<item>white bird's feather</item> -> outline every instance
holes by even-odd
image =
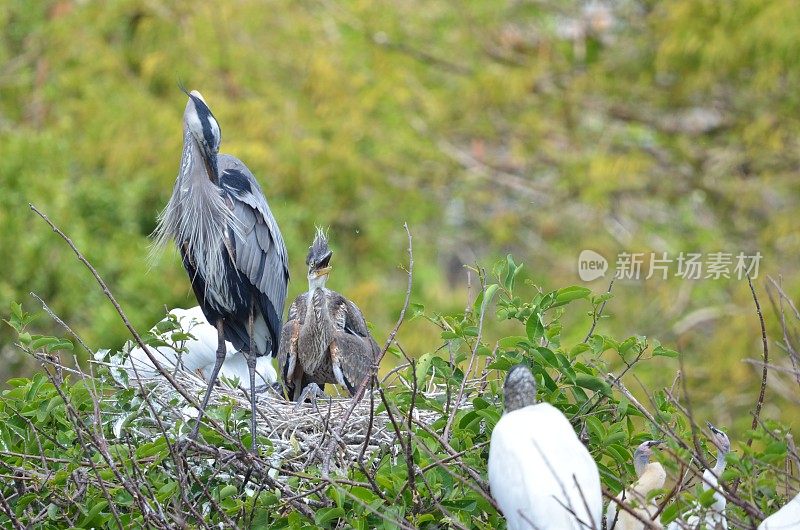
[[[217,330],[207,322],[200,307],[196,306],[189,309],[174,308],[169,313],[175,316],[183,331],[194,336],[177,345],[179,350],[181,346],[187,351],[181,352],[170,346],[151,347],[150,350],[163,367],[171,371],[178,369],[194,373],[202,372],[205,381],[210,377],[215,363],[218,340]],[[249,389],[249,375],[245,356],[234,349],[231,343],[226,341],[227,355],[220,371],[221,376],[229,380],[238,379],[242,388]],[[130,351],[124,365],[131,381],[138,377],[145,380],[161,377],[149,358],[140,347],[134,347]],[[268,355],[256,358],[256,386],[269,385],[277,381],[277,374],[272,363],[272,357]],[[151,331],[159,336],[164,342],[171,343],[170,337],[173,331],[158,334],[155,326]]]
[[[800,528],[800,494],[798,494],[781,509],[767,518],[758,526],[758,530],[787,530]]]
[[[659,517],[653,518],[658,510],[657,504],[652,500],[648,500],[649,493],[664,486],[666,473],[662,465],[656,461],[646,465],[642,474],[634,485],[625,490],[623,499],[623,491],[618,494],[615,501],[610,501],[606,510],[605,518],[607,530],[645,530],[645,524],[626,511],[617,509],[617,504],[621,501],[634,510],[641,518],[653,520],[654,524],[661,528]]]
[[[561,530],[599,528],[602,511],[601,489],[598,469],[590,454],[579,440],[567,419],[559,410],[547,403],[540,403],[505,413],[495,427],[491,439],[488,468],[491,491],[506,519],[510,530],[536,528],[540,530],[557,529]]]
[[[693,530],[701,528],[701,517],[703,522],[703,528],[728,530],[727,518],[724,514],[727,501],[721,493],[715,491],[713,504],[706,508],[699,505],[694,506],[683,514],[680,520],[673,521],[667,526],[667,530]],[[703,492],[712,488],[718,489],[718,479],[710,469],[706,469],[703,474],[702,485]]]

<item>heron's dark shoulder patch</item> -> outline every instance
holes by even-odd
[[[236,169],[226,169],[222,174],[220,180],[221,185],[233,191],[241,193],[252,193],[251,183],[245,174]]]

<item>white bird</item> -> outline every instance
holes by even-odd
[[[725,511],[727,500],[720,492],[715,491],[713,504],[706,509],[698,504],[684,514],[681,521],[676,520],[668,525],[667,530],[696,530],[700,528],[719,530],[727,530],[728,526]],[[707,425],[713,434],[712,441],[718,449],[716,464],[712,469],[705,469],[702,478],[702,490],[706,491],[712,488],[719,489],[719,479],[726,466],[726,456],[730,451],[730,441],[727,435],[707,421]]]
[[[787,530],[800,528],[800,494],[798,494],[782,508],[767,518],[758,526],[758,530]]]
[[[509,529],[572,530],[599,528],[602,511],[602,502],[599,472],[596,464],[587,450],[580,442],[568,420],[559,410],[547,403],[536,404],[536,386],[533,376],[527,367],[519,365],[510,369],[504,384],[505,413],[492,431],[488,465],[488,473],[491,492],[507,521]]]
[[[634,467],[638,477],[637,482],[631,487],[618,494],[615,500],[609,502],[605,517],[607,530],[642,530],[647,527],[644,523],[625,510],[618,510],[617,505],[623,502],[645,520],[652,520],[655,526],[662,527],[658,517],[653,520],[658,508],[654,500],[648,500],[649,493],[664,486],[666,478],[666,473],[662,465],[657,462],[649,462],[652,455],[652,448],[664,442],[660,440],[648,440],[638,446],[634,453]]]
[[[176,330],[169,328],[165,331],[158,331],[165,328],[162,323],[168,321],[168,317],[152,328],[151,332],[168,345],[148,348],[164,368],[170,371],[179,369],[197,374],[206,382],[211,376],[215,365],[218,342],[218,334],[216,329],[208,323],[200,307],[196,306],[190,309],[175,308],[169,312],[175,319],[183,332],[190,334],[193,338],[178,341],[173,347],[171,337]],[[219,374],[229,380],[237,379],[242,388],[249,390],[250,382],[246,358],[242,352],[236,351],[231,343],[226,341],[227,355]],[[132,382],[137,377],[143,381],[151,380],[161,377],[152,362],[142,349],[138,346],[131,349],[124,365]],[[268,355],[256,358],[256,388],[273,385],[277,380],[277,374],[272,362],[272,357]]]

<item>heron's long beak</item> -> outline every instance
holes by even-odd
[[[649,441],[648,444],[650,447],[654,447],[660,445],[664,443],[664,440],[651,440],[653,441]]]
[[[714,426],[711,422],[707,421],[706,423],[708,428],[715,434],[719,434],[722,432]]]

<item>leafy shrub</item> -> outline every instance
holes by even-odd
[[[0,513],[2,525],[49,527],[214,526],[297,528],[310,526],[366,528],[500,528],[503,524],[485,481],[489,439],[502,410],[501,383],[507,369],[518,362],[531,365],[538,383],[538,397],[563,411],[595,457],[607,495],[613,495],[634,479],[631,448],[648,438],[667,438],[669,447],[659,456],[677,487],[661,492],[665,524],[695,502],[710,502],[696,485],[711,447],[696,429],[689,398],[678,386],[631,394],[621,380],[632,381],[641,364],[657,362],[674,370],[678,353],[642,335],[619,339],[598,333],[610,293],[596,294],[578,286],[527,295],[517,282],[521,268],[510,255],[487,275],[478,270],[482,292],[465,312],[441,314],[414,303],[410,316],[439,327],[442,347],[415,357],[404,357],[401,332],[390,351],[405,360],[362,399],[371,427],[381,418],[392,439],[348,465],[331,467],[324,454],[339,451],[331,441],[350,434],[341,421],[349,400],[332,399],[341,406],[334,414],[322,400],[319,413],[330,427],[326,441],[315,450],[304,449],[305,467],[290,466],[268,434],[259,434],[259,456],[249,455],[248,409],[221,394],[209,410],[196,445],[184,439],[189,420],[163,412],[186,404],[177,393],[121,389],[104,364],[90,365],[89,371],[67,368],[60,358],[72,352],[73,342],[64,337],[33,335],[37,320],[14,304],[8,323],[17,331],[18,347],[41,362],[44,371],[29,379],[13,379],[0,399]],[[786,427],[766,419],[749,433],[750,443],[734,442],[722,483],[729,500],[727,514],[730,522],[750,527],[797,489],[797,479],[785,470],[796,453]],[[574,315],[589,331],[583,341],[564,340],[564,320]],[[491,342],[482,334],[487,318],[509,325],[513,333]],[[619,360],[624,368],[617,374],[606,374]],[[243,485],[243,476],[249,474],[252,482]]]

